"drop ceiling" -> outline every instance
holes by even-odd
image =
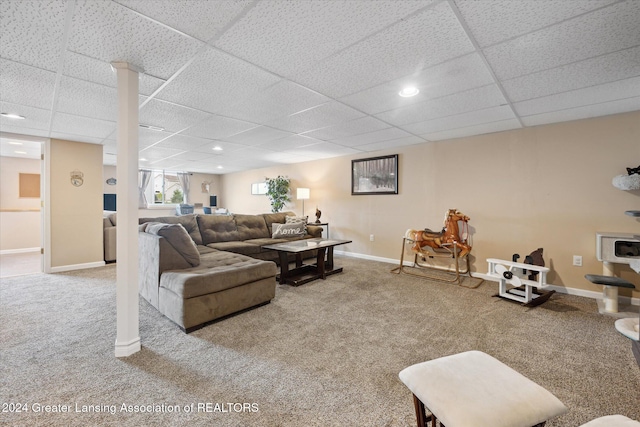
[[[0,110],[25,116],[24,121],[0,117],[2,155],[8,155],[12,138],[57,138],[103,145],[105,164],[116,164],[116,77],[109,63],[124,60],[144,70],[140,77],[140,123],[164,130],[139,129],[140,167],[219,174],[346,155],[363,155],[402,146],[624,112],[640,110],[640,1],[590,0],[455,0],[443,1],[421,0],[267,0],[263,1],[147,0],[42,0],[38,1],[4,0],[0,3]],[[408,99],[397,95],[408,84],[419,88],[419,94]]]

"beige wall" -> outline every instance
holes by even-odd
[[[0,161],[0,252],[37,248],[41,247],[41,223],[40,198],[19,198],[19,173],[41,174],[41,161],[37,159],[30,159],[1,156]]]
[[[103,228],[102,224],[103,190],[102,145],[88,144],[52,139],[50,143],[49,158],[45,160],[49,166],[50,202],[50,251],[51,249],[51,268],[86,265],[103,262]],[[74,169],[84,173],[84,184],[78,187],[71,184],[71,173]]]
[[[305,202],[305,213],[313,217],[316,204],[322,211],[322,220],[330,222],[331,237],[352,239],[353,243],[343,247],[348,252],[398,260],[402,236],[407,228],[440,228],[447,208],[456,208],[470,216],[473,235],[473,270],[482,273],[487,272],[486,257],[510,259],[513,253],[525,255],[542,246],[546,263],[552,270],[547,281],[556,285],[598,292],[602,289],[584,280],[585,273],[602,273],[602,265],[595,257],[595,235],[596,231],[640,232],[640,221],[624,214],[625,210],[640,209],[640,191],[620,191],[610,184],[613,177],[626,172],[625,167],[636,166],[640,157],[640,112],[631,113],[417,145],[362,155],[344,157],[224,175],[222,181],[225,206],[237,213],[255,213],[271,211],[267,196],[251,196],[250,183],[264,180],[265,176],[288,175],[292,180],[293,195],[298,186],[311,188],[311,199]],[[351,159],[399,153],[399,195],[352,196],[350,190]],[[640,286],[640,277],[624,265],[616,273]],[[583,255],[583,267],[572,266],[572,255]],[[285,208],[301,213],[301,203],[294,200]],[[375,242],[369,242],[369,234],[374,234]],[[640,297],[637,290],[632,296]]]

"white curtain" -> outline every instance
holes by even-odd
[[[190,174],[185,172],[179,172],[178,171],[177,176],[182,188],[184,196],[184,203],[188,205],[188,196],[190,188]]]
[[[148,170],[139,170],[139,188],[138,186],[139,194],[139,208],[147,208],[147,201],[145,193],[151,177],[152,171]]]

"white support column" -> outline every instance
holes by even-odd
[[[112,65],[117,71],[118,116],[117,123],[117,235],[117,333],[115,345],[115,357],[126,357],[140,351],[139,322],[138,265],[138,142],[139,116],[139,103],[138,98],[140,69],[130,64],[121,62],[113,62]]]

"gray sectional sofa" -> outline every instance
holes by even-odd
[[[273,229],[281,229],[287,218],[295,216],[291,211],[274,214],[250,215],[190,215],[140,219],[139,250],[140,294],[162,313],[188,333],[220,318],[268,303],[275,297],[278,252],[262,248],[266,245],[291,240],[322,236],[320,227],[308,226],[304,235],[284,238],[272,238]],[[305,257],[316,257],[311,250]]]

